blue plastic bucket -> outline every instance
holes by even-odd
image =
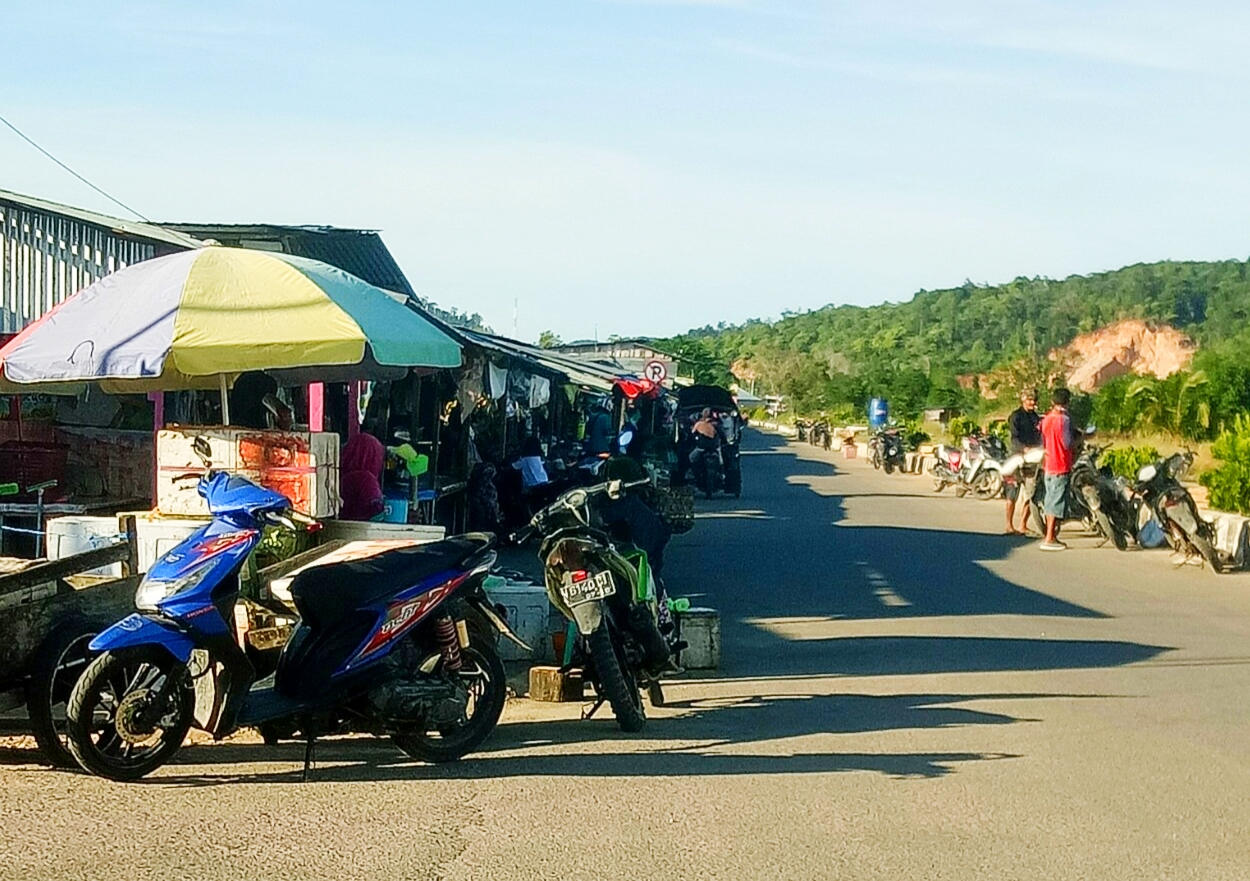
[[[385,498],[384,503],[383,522],[392,523],[408,523],[409,501],[406,499]]]

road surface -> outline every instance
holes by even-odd
[[[643,736],[622,736],[607,718],[580,722],[577,706],[513,702],[485,750],[453,767],[421,767],[378,740],[348,739],[322,745],[314,781],[299,783],[300,746],[265,748],[252,738],[192,747],[146,783],[125,786],[40,768],[22,741],[0,747],[0,875],[3,879],[186,878],[641,879],[660,878],[1047,879],[1245,879],[1250,872],[1250,577],[1169,566],[1165,552],[1118,552],[1076,535],[1065,554],[1043,554],[1029,541],[1001,535],[1002,505],[933,494],[928,478],[882,474],[809,446],[754,432],[748,434],[744,499],[701,502],[697,529],[675,540],[669,557],[669,585],[722,610],[723,667],[715,676],[674,681]]]

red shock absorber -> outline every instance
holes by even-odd
[[[462,666],[459,641],[454,621],[449,615],[443,615],[435,620],[435,635],[447,670],[459,671]]]

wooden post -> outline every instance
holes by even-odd
[[[140,566],[137,539],[137,523],[134,515],[127,515],[120,518],[121,530],[125,537],[129,552],[128,558],[121,563],[123,576],[128,577],[138,575]]]

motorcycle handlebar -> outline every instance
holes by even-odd
[[[536,531],[536,528],[532,523],[511,534],[510,538],[513,543],[517,545],[524,545],[532,538]]]

